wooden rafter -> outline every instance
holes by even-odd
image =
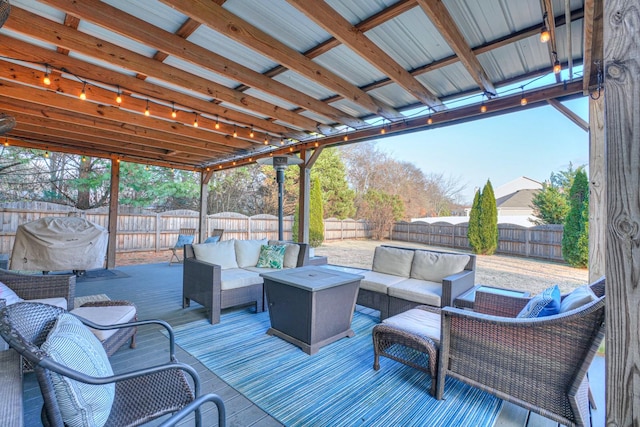
[[[583,31],[584,35],[584,51],[583,74],[583,82],[584,84],[583,91],[586,95],[593,89],[598,87],[598,73],[602,70],[603,58],[603,0],[585,0],[585,11]]]
[[[495,88],[489,77],[472,50],[444,5],[441,0],[418,0],[418,3],[442,36],[447,42],[471,76],[481,89],[490,96],[496,94]]]

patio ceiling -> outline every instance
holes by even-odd
[[[597,85],[598,65],[602,58],[602,0],[325,0],[104,0],[11,0],[11,14],[0,31],[0,111],[15,117],[17,126],[3,136],[11,145],[187,169],[221,169],[247,163],[268,155],[373,138],[432,127],[449,125],[490,115],[586,95]],[[571,80],[535,89],[526,85],[531,79],[550,74],[556,57]],[[539,37],[543,25],[549,26],[551,40],[541,44]],[[519,105],[523,94],[529,99],[526,107]],[[51,79],[50,86],[43,83],[45,75]],[[484,101],[488,112],[479,112]],[[78,99],[83,89],[87,100]],[[499,92],[515,85],[515,90]]]

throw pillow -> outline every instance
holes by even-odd
[[[55,361],[70,368],[94,377],[104,377],[114,375],[105,351],[97,338],[73,314],[63,313],[58,318],[53,328],[41,348]],[[115,391],[115,384],[95,385],[86,384],[52,372],[52,382],[63,420],[67,426],[93,426],[102,427],[108,419],[114,399]]]
[[[209,236],[204,242],[205,244],[212,243],[216,243],[220,240],[220,236]]]
[[[519,318],[530,318],[543,317],[558,314],[560,310],[560,301],[561,297],[559,289],[557,285],[546,289],[541,293],[532,298],[517,316]]]
[[[241,240],[235,240],[235,250],[238,267],[243,268],[256,266],[260,253],[262,245],[267,245],[267,238],[263,239]]]
[[[0,299],[4,299],[6,305],[10,305],[15,303],[25,301],[17,295],[13,290],[4,284],[5,283],[0,282]]]
[[[389,274],[408,278],[410,274],[412,262],[415,250],[392,248],[379,246],[375,248],[372,269],[375,272]]]
[[[270,240],[268,244],[271,245],[286,245],[283,268],[296,268],[298,264],[298,259],[300,252],[300,246],[295,243],[291,243],[283,241],[275,240]]]
[[[179,234],[178,239],[175,245],[175,248],[182,248],[187,244],[192,244],[195,236],[191,235],[185,235]]]
[[[235,240],[231,239],[214,243],[193,245],[195,259],[214,264],[219,265],[223,269],[239,268],[236,260],[235,245]]]
[[[258,261],[255,267],[263,268],[283,269],[284,257],[286,246],[284,245],[263,245],[260,250]]]
[[[589,285],[585,285],[575,289],[569,294],[565,296],[562,300],[560,308],[560,313],[563,313],[569,311],[596,300],[597,296],[594,294]]]
[[[462,272],[470,259],[469,255],[459,254],[447,254],[421,250],[416,250],[413,259],[410,276],[412,278],[434,282],[441,282],[443,278],[450,276],[450,275]]]

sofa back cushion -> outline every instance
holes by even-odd
[[[416,250],[412,262],[410,277],[416,279],[434,282],[441,282],[443,278],[463,271],[470,258],[468,255],[460,254],[449,254],[433,252],[425,250]]]
[[[266,239],[242,240],[235,240],[235,249],[237,265],[241,268],[251,267],[255,267],[259,258],[262,245],[267,245],[267,239]]]
[[[410,250],[378,246],[375,250],[372,268],[375,272],[388,274],[405,277],[409,277],[411,270],[412,261],[414,256],[414,251]]]
[[[203,244],[193,245],[193,249],[196,259],[206,262],[218,265],[223,269],[237,268],[238,266],[236,259],[235,244],[235,239],[227,240],[216,243]]]

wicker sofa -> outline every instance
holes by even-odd
[[[282,268],[294,268],[308,264],[308,244],[261,240],[237,240],[233,239],[211,244],[185,245],[184,252],[183,283],[183,308],[189,307],[192,300],[204,306],[212,324],[220,323],[220,309],[252,304],[256,306],[256,312],[264,311],[263,279],[259,274],[273,269],[256,267],[262,245],[282,244],[287,245]]]
[[[428,305],[437,307],[452,306],[454,299],[474,286],[476,257],[472,254],[464,254],[412,248],[404,248],[382,245],[375,249],[372,270],[362,274],[366,277],[361,281],[357,304],[380,311],[381,320],[420,305]]]

